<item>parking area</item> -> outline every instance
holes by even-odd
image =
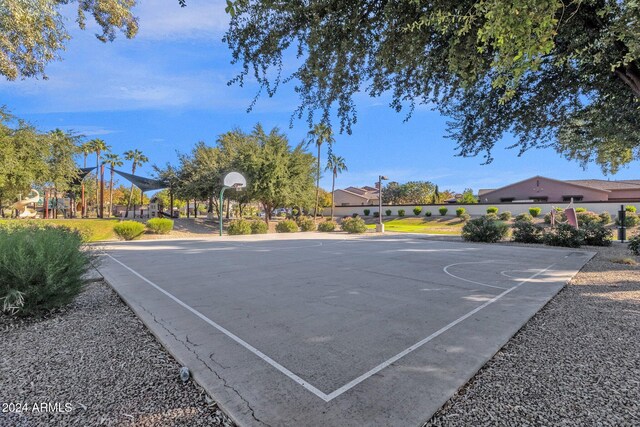
[[[290,235],[108,243],[99,271],[174,355],[239,425],[421,425],[467,380],[594,255],[578,250],[436,241],[417,236],[356,237],[309,233]]]

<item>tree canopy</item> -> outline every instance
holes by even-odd
[[[612,172],[640,155],[640,123],[638,116],[640,89],[640,43],[636,34],[640,18],[640,3],[634,0],[523,0],[500,2],[487,0],[391,1],[356,0],[350,1],[296,2],[237,0],[230,4],[231,24],[225,37],[236,63],[242,66],[240,73],[232,82],[242,85],[247,77],[255,78],[263,91],[272,97],[281,83],[294,80],[301,102],[291,118],[305,116],[311,127],[321,114],[321,122],[328,123],[334,111],[339,118],[341,131],[349,132],[358,118],[353,96],[363,91],[374,97],[391,94],[391,107],[409,118],[417,104],[432,104],[451,119],[447,135],[456,141],[459,155],[467,156],[484,155],[485,161],[490,163],[492,149],[507,132],[517,137],[513,146],[521,153],[530,148],[552,146],[560,153],[583,164],[594,161],[606,172]],[[282,74],[293,66],[295,70],[289,75]]]

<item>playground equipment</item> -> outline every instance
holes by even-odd
[[[35,192],[35,196],[31,197],[27,197],[13,204],[11,208],[16,210],[21,211],[18,216],[21,218],[34,218],[36,215],[36,211],[28,208],[27,206],[30,204],[34,204],[39,202],[40,198],[39,192],[37,190],[31,189],[30,194]]]

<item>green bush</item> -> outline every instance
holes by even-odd
[[[399,209],[398,212],[398,216],[403,217],[405,216],[405,210],[403,209]]]
[[[587,211],[583,211],[576,214],[579,226],[581,227],[588,224],[595,223],[600,223],[601,221],[600,217],[596,213]]]
[[[640,256],[640,235],[638,235],[634,237],[630,239],[629,238],[629,243],[628,247],[631,252],[636,256]]]
[[[252,233],[251,223],[249,221],[242,219],[237,219],[231,221],[228,226],[227,231],[228,235],[247,235]]]
[[[483,216],[489,220],[493,221],[497,221],[498,219],[498,215],[494,213],[488,213]]]
[[[628,205],[624,207],[627,212],[636,213],[637,210],[635,206],[633,205]]]
[[[316,229],[316,224],[314,220],[312,218],[308,217],[302,217],[302,216],[298,218],[297,223],[301,231],[305,232],[310,231],[315,231]]]
[[[470,220],[471,217],[470,214],[466,213],[461,214],[459,217],[462,222],[466,222],[466,221]]]
[[[555,217],[556,221],[556,223],[561,222],[559,223],[563,223],[567,221],[567,217],[563,210],[561,208],[560,210],[556,209]],[[544,221],[547,225],[551,223],[551,215],[552,214],[548,213],[544,215]]]
[[[465,213],[466,213],[466,209],[461,207],[462,208],[457,208],[455,212],[456,212],[456,216],[459,217]]]
[[[515,242],[526,243],[542,243],[544,238],[544,230],[542,226],[534,224],[530,221],[525,220],[521,221],[516,220],[513,226],[513,232],[512,237]]]
[[[446,207],[440,207],[438,210],[441,216],[445,216],[447,214],[448,210]]]
[[[366,224],[362,218],[348,218],[343,220],[341,226],[342,230],[347,232],[351,234],[358,234],[366,232]]]
[[[251,233],[252,234],[267,234],[268,232],[268,227],[267,223],[261,220],[250,221]]]
[[[148,220],[146,224],[146,228],[151,232],[157,234],[167,234],[173,229],[174,223],[172,220],[165,218],[153,218]]]
[[[576,248],[580,247],[584,239],[583,232],[566,223],[558,224],[547,232],[544,237],[544,243],[551,246],[558,246]]]
[[[391,216],[392,215],[392,211],[391,209],[387,209],[385,212],[386,217],[387,216]]]
[[[414,207],[413,210],[413,212],[415,216],[419,216],[420,215],[422,211],[422,207]]]
[[[298,230],[298,226],[295,221],[291,220],[281,220],[276,226],[276,232],[281,233],[290,233],[297,232]]]
[[[501,221],[508,221],[511,219],[512,215],[513,214],[509,211],[505,211],[501,213],[498,216]]]
[[[574,208],[576,213],[587,212],[587,209],[583,207]]]
[[[370,212],[370,209],[365,209],[363,210],[364,216],[369,216]]]
[[[533,216],[530,214],[524,213],[520,213],[522,214],[518,214],[515,218],[515,221],[520,221],[533,222]]]
[[[590,222],[585,224],[582,228],[584,244],[588,245],[597,246],[610,246],[613,234],[611,230],[605,228],[605,226],[598,222]]]
[[[380,212],[379,211],[375,211],[374,213],[373,211],[373,217],[375,218],[379,218],[380,214]]]
[[[625,224],[624,222],[625,227],[629,228],[636,227],[639,223],[640,225],[640,219],[637,214],[631,212],[627,212],[625,218]],[[620,225],[620,223],[619,219],[616,219],[616,225]]]
[[[542,211],[540,207],[532,207],[530,208],[529,209],[529,214],[534,218],[538,217]]]
[[[599,214],[600,222],[604,225],[610,224],[612,221],[611,215],[607,212],[606,211]]]
[[[330,232],[334,231],[337,225],[336,222],[332,221],[325,221],[318,224],[318,231],[323,232]]]
[[[125,240],[131,240],[135,239],[139,237],[144,233],[145,229],[145,225],[139,222],[135,221],[122,221],[114,226],[114,232],[121,238]]]
[[[430,217],[432,216],[432,212],[427,210],[426,212],[425,210],[425,215],[426,217]]]
[[[481,242],[492,243],[500,241],[508,235],[509,229],[508,225],[502,222],[489,219],[486,215],[469,221],[462,227],[462,236],[464,240],[475,242]]]
[[[352,213],[352,218],[355,218],[359,216],[359,214],[357,213]]]
[[[494,206],[491,206],[487,208],[486,211],[487,214],[497,214],[499,210],[499,208]]]
[[[15,315],[31,315],[40,314],[67,304],[81,291],[84,282],[82,277],[90,268],[93,255],[90,251],[82,247],[83,241],[81,234],[65,227],[37,226],[26,226],[0,228],[0,301],[2,301],[2,311]]]

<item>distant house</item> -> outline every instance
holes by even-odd
[[[334,191],[334,202],[336,206],[365,205],[377,205],[378,203],[379,192],[377,188],[368,186],[362,187],[350,187],[343,189],[338,189]]]
[[[573,198],[575,202],[640,201],[640,180],[628,180],[612,181],[592,179],[588,180],[558,180],[540,176],[537,176],[496,189],[480,189],[478,194],[481,203],[533,202],[570,202]]]

